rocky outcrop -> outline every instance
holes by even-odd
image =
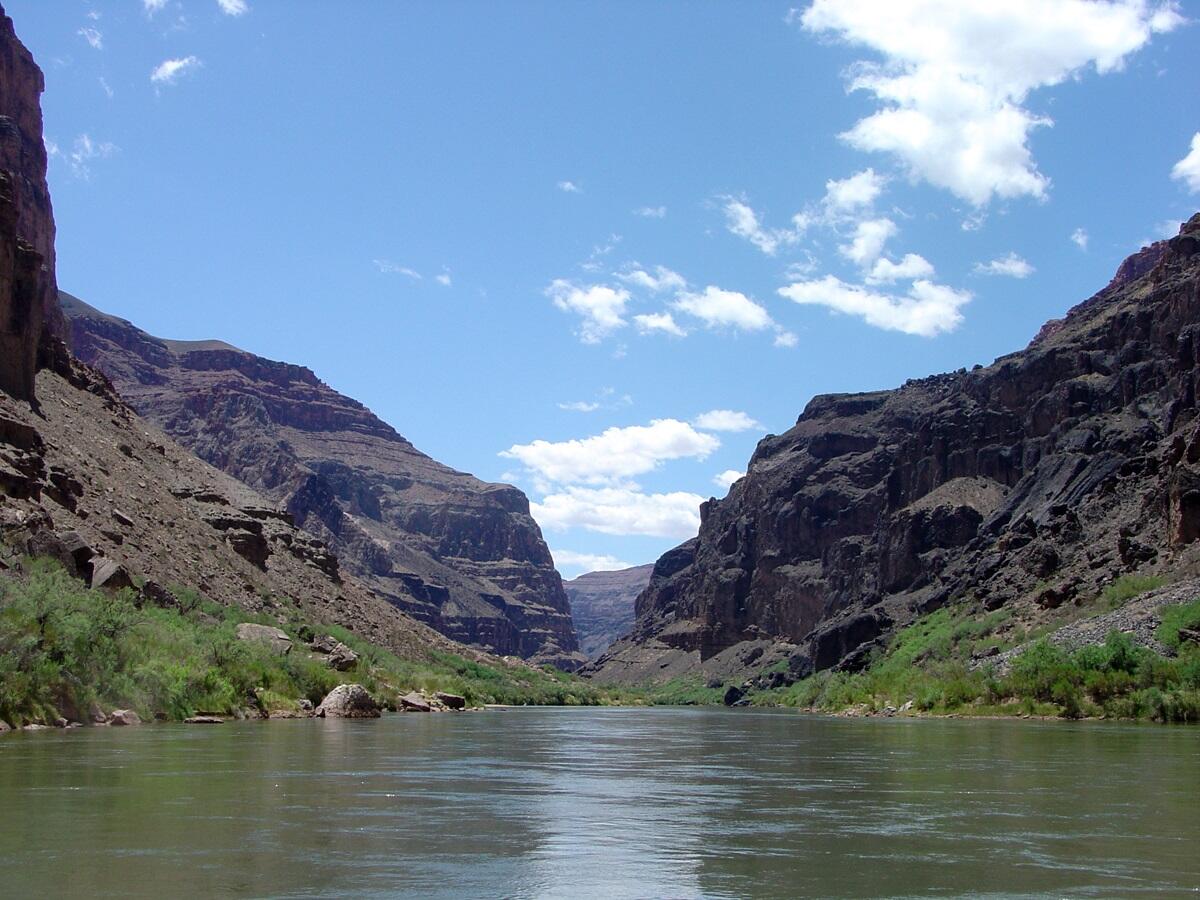
[[[563,583],[571,606],[573,619],[581,650],[589,659],[594,659],[633,628],[635,618],[634,611],[636,598],[648,584],[654,565],[648,564],[621,570],[590,572]]]
[[[452,639],[497,653],[573,669],[582,661],[562,583],[523,493],[511,486],[485,483],[427,457],[362,405],[328,387],[306,368],[261,358],[219,342],[177,342],[152,337],[124,320],[101,313],[65,293],[61,301],[69,319],[75,354],[104,371],[135,409],[205,460],[265,495],[300,527],[333,549],[344,568],[384,597]],[[245,557],[258,565],[263,548],[254,523],[224,514],[221,523]]]
[[[20,400],[34,400],[34,379],[44,322],[54,334],[62,331],[54,274],[54,222],[46,180],[47,158],[43,140],[40,98],[45,83],[40,69],[16,36],[12,22],[0,6],[0,389]]]
[[[363,686],[356,684],[343,684],[333,689],[322,701],[314,712],[314,717],[321,718],[379,718],[381,713],[378,705]]]
[[[947,603],[973,602],[981,607],[1037,610],[1091,602],[1112,578],[1130,571],[1193,573],[1200,561],[1200,425],[1196,419],[1200,371],[1200,214],[1182,227],[1179,236],[1145,249],[1123,264],[1110,286],[1046,327],[1025,350],[983,367],[909,382],[895,391],[815,397],[790,431],[761,440],[744,477],[723,500],[704,503],[699,537],[662,557],[637,605],[636,633],[600,659],[595,671],[602,680],[637,681],[726,666],[756,644],[764,648],[738,671],[783,670],[793,679],[817,669],[860,666],[899,627]]]

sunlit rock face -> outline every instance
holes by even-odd
[[[494,652],[567,668],[583,663],[562,584],[524,493],[509,485],[487,483],[432,460],[358,402],[331,389],[305,367],[264,359],[218,341],[184,342],[159,339],[63,293],[61,305],[69,318],[73,350],[81,359],[103,370],[135,409],[206,461],[285,506],[299,526],[331,546],[345,569],[402,609],[457,641]]]

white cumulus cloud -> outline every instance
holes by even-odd
[[[1081,227],[1075,229],[1070,236],[1070,240],[1080,249],[1086,251],[1088,244],[1089,236],[1086,230]]]
[[[661,332],[676,337],[686,337],[688,332],[678,325],[670,312],[663,313],[641,314],[634,316],[634,322],[641,333]]]
[[[745,476],[745,472],[730,469],[717,474],[712,480],[715,485],[726,490],[735,482]]]
[[[838,246],[839,252],[846,258],[863,268],[870,268],[881,255],[888,240],[897,234],[898,228],[892,220],[885,218],[863,220],[857,223],[851,243]]]
[[[928,337],[956,329],[963,319],[960,310],[971,298],[970,294],[924,280],[915,281],[906,295],[900,296],[877,292],[863,287],[848,284],[833,276],[828,275],[821,279],[794,283],[778,290],[779,294],[799,304],[825,306],[837,312],[860,317],[869,324],[879,328]]]
[[[666,461],[687,458],[704,459],[720,447],[720,440],[712,435],[698,431],[686,422],[674,419],[658,419],[647,425],[609,428],[600,434],[585,438],[554,442],[539,439],[525,445],[514,445],[499,455],[520,461],[534,476],[545,482],[561,484],[610,484],[653,471]]]
[[[740,292],[723,290],[710,284],[701,292],[680,294],[673,304],[676,309],[699,319],[709,328],[731,328],[736,330],[757,331],[770,327],[773,323],[770,316],[764,308]]]
[[[598,343],[609,334],[627,324],[624,313],[631,296],[627,290],[598,284],[588,285],[579,285],[564,279],[555,279],[545,291],[557,308],[580,315],[582,322],[578,334],[582,342],[588,344]]]
[[[582,573],[601,571],[615,571],[634,567],[636,564],[627,562],[608,554],[591,554],[559,549],[553,549],[551,553],[556,565],[559,570],[567,569]]]
[[[932,277],[935,273],[933,265],[919,254],[907,253],[898,263],[886,258],[878,258],[865,280],[871,284],[891,283],[901,280],[927,279]]]
[[[1004,256],[993,260],[987,263],[976,263],[973,270],[976,274],[1013,277],[1021,280],[1032,274],[1035,270],[1032,265],[1014,252],[1010,252]]]
[[[559,190],[566,193],[582,193],[582,187],[576,183],[570,180],[560,180],[556,185]]]
[[[1190,192],[1195,193],[1200,192],[1200,131],[1191,138],[1190,150],[1188,154],[1177,162],[1172,169],[1171,178],[1184,182]]]
[[[245,0],[216,0],[221,11],[227,15],[234,16],[240,16],[246,13],[249,8]]]
[[[714,409],[701,414],[694,419],[693,423],[697,428],[714,431],[740,432],[750,430],[760,430],[764,427],[745,412],[725,409]]]
[[[613,535],[636,535],[682,539],[693,537],[699,529],[699,506],[706,500],[699,495],[685,492],[646,493],[634,487],[623,486],[607,488],[570,487],[531,504],[531,513],[543,529],[554,531],[577,528]]]
[[[851,68],[849,88],[873,94],[881,108],[849,128],[841,137],[856,149],[893,154],[911,174],[980,207],[994,198],[1045,197],[1049,181],[1038,169],[1028,143],[1031,131],[1052,121],[1025,106],[1030,93],[1092,68],[1102,74],[1121,69],[1127,57],[1147,44],[1155,33],[1169,31],[1184,21],[1172,4],[1135,0],[916,0],[901,3],[894,0],[815,0],[798,18],[803,27],[813,33],[836,35],[849,44],[868,48],[884,57],[882,62],[864,61]]]
[[[147,14],[151,16],[165,8],[167,0],[142,0],[144,9]]]
[[[871,207],[882,192],[887,179],[877,174],[871,167],[844,179],[827,181],[824,205],[830,214],[836,215]]]
[[[773,342],[774,346],[782,348],[795,348],[798,344],[798,337],[793,333],[784,329],[780,328],[777,332]]]
[[[620,272],[616,273],[616,277],[629,284],[657,293],[661,292],[683,290],[687,285],[686,279],[678,273],[662,265],[653,266],[653,271],[648,271],[635,264],[631,264]]]
[[[183,75],[201,66],[201,60],[194,55],[181,58],[168,59],[159,64],[151,73],[150,80],[156,84],[173,84]]]

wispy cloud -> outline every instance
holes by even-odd
[[[655,265],[652,270],[645,269],[635,263],[631,263],[614,275],[619,279],[631,285],[642,288],[654,293],[683,290],[687,285],[686,279],[678,273],[662,265]]]
[[[68,165],[73,176],[86,181],[91,175],[91,165],[94,161],[108,158],[118,152],[119,148],[111,142],[98,142],[93,140],[89,134],[85,133],[76,137],[69,151],[64,151],[54,142],[50,140],[45,141],[48,157],[52,159],[61,159]]]
[[[987,263],[976,263],[973,270],[976,274],[995,276],[1002,276],[1023,279],[1032,274],[1035,270],[1033,266],[1013,251],[1004,256],[993,260]]]
[[[1200,193],[1200,131],[1192,137],[1188,154],[1177,162],[1173,167],[1171,173],[1172,178],[1183,182],[1191,193]]]
[[[152,83],[162,85],[172,85],[185,74],[202,66],[201,60],[195,56],[187,56],[187,57],[168,59],[159,64],[151,73],[150,78]]]
[[[594,400],[584,401],[561,402],[557,404],[558,408],[569,411],[588,413],[601,409],[612,410],[632,405],[633,401],[632,397],[628,394],[617,395],[616,390],[611,387],[605,387],[599,391]]]
[[[144,9],[148,16],[152,16],[166,7],[167,0],[142,0]]]
[[[399,274],[414,280],[421,280],[422,276],[419,272],[409,267],[401,265],[385,259],[374,259],[373,263],[379,271],[384,274]]]
[[[722,199],[727,229],[733,234],[745,239],[767,255],[773,256],[783,247],[797,243],[800,239],[807,224],[805,218],[800,215],[793,217],[793,227],[789,229],[766,227],[757,211],[753,209],[745,199],[727,196]]]
[[[240,16],[248,12],[249,8],[245,0],[217,0],[217,4],[223,13],[230,16]]]
[[[664,204],[659,206],[645,206],[637,208],[633,211],[635,215],[645,218],[650,218],[663,219],[667,214],[667,208]]]
[[[556,187],[561,191],[567,193],[582,193],[582,187],[574,181],[568,180],[562,180],[557,183]]]
[[[1088,232],[1084,228],[1080,227],[1075,229],[1070,236],[1070,240],[1081,250],[1086,251],[1088,246],[1089,238]]]
[[[103,34],[97,28],[90,26],[78,29],[77,34],[85,39],[88,44],[94,49],[99,50],[103,50]]]

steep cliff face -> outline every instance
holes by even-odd
[[[621,637],[632,629],[635,619],[634,611],[636,598],[647,587],[654,565],[649,564],[621,570],[590,572],[563,583],[571,605],[572,614],[581,650],[590,659],[594,659]]]
[[[155,338],[64,293],[61,302],[70,322],[73,349],[80,358],[105,372],[133,407],[203,459],[286,507],[300,527],[330,544],[348,570],[400,607],[453,639],[498,653],[571,668],[582,662],[564,588],[524,495],[512,486],[485,483],[428,458],[359,403],[332,390],[306,368],[264,359],[219,342],[177,342]]]
[[[33,400],[35,366],[44,323],[52,334],[61,333],[61,316],[57,308],[54,268],[54,221],[46,180],[47,158],[43,141],[40,97],[44,87],[42,72],[16,36],[12,22],[0,6],[0,247],[4,248],[0,256],[0,389],[21,400]]]
[[[1008,606],[1041,609],[1092,601],[1111,578],[1130,571],[1194,572],[1200,559],[1200,431],[1196,417],[1200,332],[1200,214],[1171,238],[1127,259],[1109,287],[1043,329],[1028,348],[983,368],[913,381],[896,391],[815,397],[790,431],[761,440],[743,478],[724,500],[704,504],[699,536],[658,560],[648,589],[637,599],[637,631],[598,661],[598,678],[642,681],[695,670],[752,672],[788,660],[792,677],[828,667],[856,667],[898,627],[947,603],[972,600],[990,609]]]

